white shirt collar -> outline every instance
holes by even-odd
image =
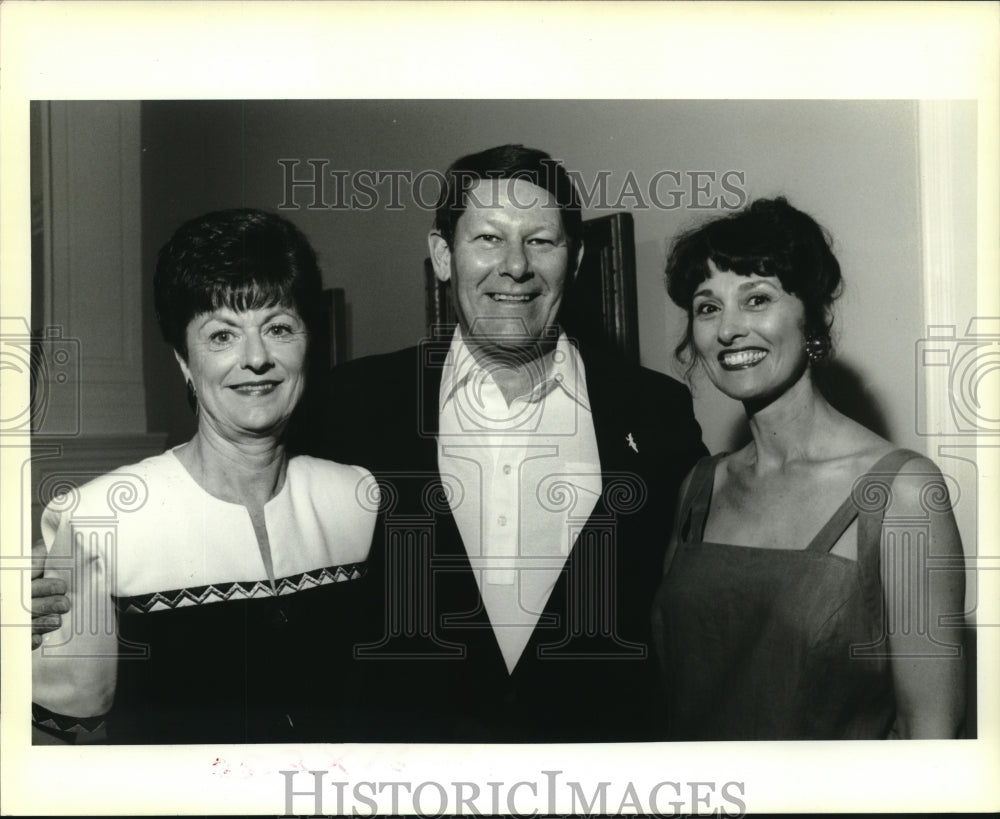
[[[550,369],[544,380],[535,386],[529,395],[516,399],[531,402],[542,400],[550,391],[558,386],[568,396],[588,412],[590,408],[583,363],[578,350],[569,340],[564,332],[560,331],[555,350],[545,359]],[[439,409],[443,410],[459,388],[471,379],[493,380],[488,369],[482,366],[465,342],[460,329],[456,326],[443,369],[439,398]]]

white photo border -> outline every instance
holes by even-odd
[[[997,273],[998,225],[998,6],[973,3],[635,3],[275,3],[7,2],[0,9],[0,178],[2,316],[30,316],[27,104],[29,99],[610,98],[663,99],[975,99],[979,107],[978,295],[980,315],[1000,316]],[[564,801],[548,806],[543,790],[547,771],[560,771],[560,780],[632,782],[640,795],[661,782],[741,782],[748,812],[939,811],[995,810],[1000,806],[999,681],[986,676],[1000,654],[995,627],[980,630],[979,740],[942,743],[744,743],[571,746],[338,746],[31,747],[26,717],[30,691],[26,629],[3,628],[1,812],[21,814],[280,814],[285,812],[285,770],[328,770],[327,781],[530,782],[539,785],[537,804],[525,790],[517,805],[543,813],[569,810]],[[27,501],[16,495],[24,452],[0,447],[4,493],[0,538],[4,558],[23,554],[13,508],[26,515]],[[17,606],[25,580],[19,571],[0,571],[0,623],[24,623],[27,617]],[[477,56],[465,45],[489,35],[511,51],[493,52],[489,83],[461,66]],[[980,546],[997,542],[996,504],[980,503]],[[5,406],[26,406],[27,383],[4,378]],[[997,458],[981,466],[982,498],[997,497]],[[999,600],[995,571],[981,578],[982,601]],[[1000,623],[996,610],[981,612],[985,622]],[[324,810],[332,813],[337,803],[328,795]],[[311,803],[296,801],[296,813]]]

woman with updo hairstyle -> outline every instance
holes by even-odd
[[[193,439],[162,454],[116,470],[51,501],[42,517],[42,532],[48,552],[47,573],[65,578],[72,609],[33,655],[33,716],[35,743],[79,742],[154,743],[333,741],[348,739],[354,691],[345,670],[351,660],[350,625],[363,598],[365,566],[374,527],[377,491],[367,470],[303,456],[289,457],[285,441],[289,420],[303,396],[309,348],[322,286],[315,253],[299,229],[281,217],[258,210],[234,209],[210,213],[183,224],[159,252],[154,284],[156,313],[164,338],[173,350],[198,427]]]
[[[964,714],[965,668],[956,629],[946,627],[948,615],[959,619],[965,602],[961,544],[941,474],[929,459],[894,445],[834,409],[816,386],[816,372],[831,355],[832,304],[841,290],[841,271],[824,230],[810,217],[781,198],[755,201],[742,211],[710,221],[676,239],[665,269],[669,296],[687,313],[687,330],[675,353],[693,369],[700,366],[717,389],[743,404],[753,439],[742,449],[705,458],[694,467],[681,488],[676,520],[653,613],[654,640],[663,672],[667,737],[679,740],[941,738],[958,736]],[[927,555],[951,560],[956,571],[927,573]],[[920,521],[919,535],[906,527]]]

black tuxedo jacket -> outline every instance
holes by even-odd
[[[650,656],[650,607],[659,581],[680,483],[697,459],[706,454],[687,388],[670,378],[585,349],[581,349],[602,471],[603,493],[580,533],[540,620],[515,669],[509,674],[498,647],[438,472],[437,445],[439,390],[449,339],[335,367],[303,436],[309,453],[369,468],[381,484],[380,515],[366,579],[371,604],[349,627],[359,630],[354,653],[364,704],[347,739],[363,741],[560,742],[657,739],[654,665]],[[362,488],[359,501],[374,502]]]

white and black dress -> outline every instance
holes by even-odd
[[[84,734],[105,725],[110,743],[161,743],[331,741],[350,738],[354,699],[361,695],[349,669],[353,639],[351,627],[367,604],[365,569],[374,527],[378,493],[370,474],[364,469],[303,456],[290,459],[284,485],[263,509],[274,573],[268,575],[247,508],[212,497],[193,479],[171,450],[101,477],[52,501],[43,513],[42,528],[49,556],[45,575],[66,578],[73,610],[33,654],[33,719],[38,728],[68,736]]]

